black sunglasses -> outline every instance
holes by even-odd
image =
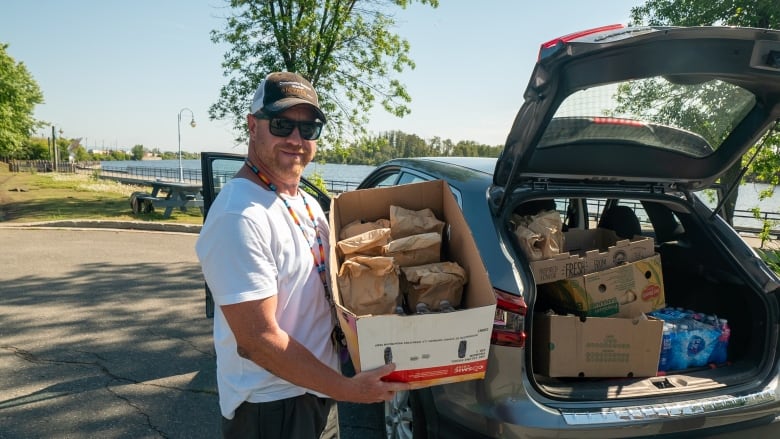
[[[317,140],[321,134],[323,123],[319,121],[297,121],[281,118],[271,117],[263,113],[254,114],[255,118],[269,120],[269,130],[272,135],[279,137],[286,137],[292,134],[293,130],[297,127],[302,138],[306,140]]]

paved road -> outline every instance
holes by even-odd
[[[219,434],[214,352],[211,334],[211,321],[203,316],[203,279],[193,250],[197,234],[101,229],[26,229],[0,228],[0,397],[0,439],[96,437],[105,438],[216,438]],[[381,414],[378,406],[341,405],[342,438],[380,437]]]

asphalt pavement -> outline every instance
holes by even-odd
[[[204,282],[194,249],[199,227],[166,225],[121,225],[104,222],[82,224],[64,222],[45,226],[0,227],[0,415],[0,439],[63,438],[216,438],[220,436],[218,401],[215,377],[215,356],[212,341],[212,321],[204,316]],[[341,438],[381,438],[381,405],[341,404]]]
[[[220,433],[211,319],[204,317],[204,280],[193,248],[200,226],[168,224],[60,221],[56,223],[10,226],[0,222],[0,439],[73,438],[218,438]],[[341,439],[378,439],[383,437],[382,405],[340,404]]]

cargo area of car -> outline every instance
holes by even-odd
[[[662,202],[655,200],[621,199],[619,203],[634,208],[641,224],[641,236],[653,238],[654,253],[660,257],[666,306],[683,309],[727,319],[731,332],[729,337],[726,362],[676,370],[661,371],[654,375],[605,377],[569,376],[550,377],[535,369],[534,355],[540,355],[533,341],[534,331],[530,332],[527,342],[527,370],[541,392],[555,399],[586,401],[670,395],[711,390],[728,386],[739,386],[754,382],[766,365],[767,355],[773,355],[774,349],[768,344],[771,332],[768,327],[770,305],[757,285],[751,285],[745,272],[734,261],[735,255],[723,244],[705,231],[702,221],[688,211],[684,203]],[[568,197],[555,198],[556,209],[561,214],[564,231],[570,227],[598,228],[603,199],[594,205],[592,200],[588,200],[591,211],[582,213],[578,221],[575,203]],[[545,288],[537,288],[525,298],[529,304],[528,316],[532,322],[544,315],[553,313]],[[514,209],[517,214],[527,215],[529,211],[528,203]],[[536,200],[535,209],[545,204],[540,200]],[[514,251],[523,252],[521,245],[515,245]]]

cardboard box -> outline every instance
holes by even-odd
[[[599,228],[595,229],[574,229],[564,232],[564,252],[552,258],[530,262],[536,284],[543,284],[599,271],[620,265],[625,262],[632,262],[652,256],[654,252],[654,239],[647,237],[636,237],[630,240],[625,239],[621,240],[613,230]]]
[[[534,372],[553,377],[644,377],[657,375],[662,339],[663,321],[643,316],[634,319],[589,317],[583,320],[573,315],[541,315],[534,317],[533,352]]]
[[[665,306],[665,299],[661,261],[657,254],[651,257],[597,272],[538,286],[538,293],[552,300],[554,308],[560,311],[580,315],[603,317],[611,316],[632,318]]]
[[[346,336],[348,347],[356,371],[375,369],[389,361],[396,363],[396,370],[386,379],[411,383],[412,388],[483,378],[486,369],[496,302],[492,287],[470,230],[460,209],[446,182],[439,180],[398,186],[345,192],[332,199],[330,213],[330,241],[334,244],[342,226],[358,219],[374,221],[380,218],[388,218],[390,204],[416,210],[431,208],[438,218],[446,222],[442,245],[447,260],[457,262],[466,270],[468,278],[463,293],[462,309],[455,312],[405,316],[391,315],[356,315],[342,305],[340,292],[334,286],[334,294],[339,322]],[[330,284],[337,287],[337,275],[340,264],[335,245],[331,245]]]

